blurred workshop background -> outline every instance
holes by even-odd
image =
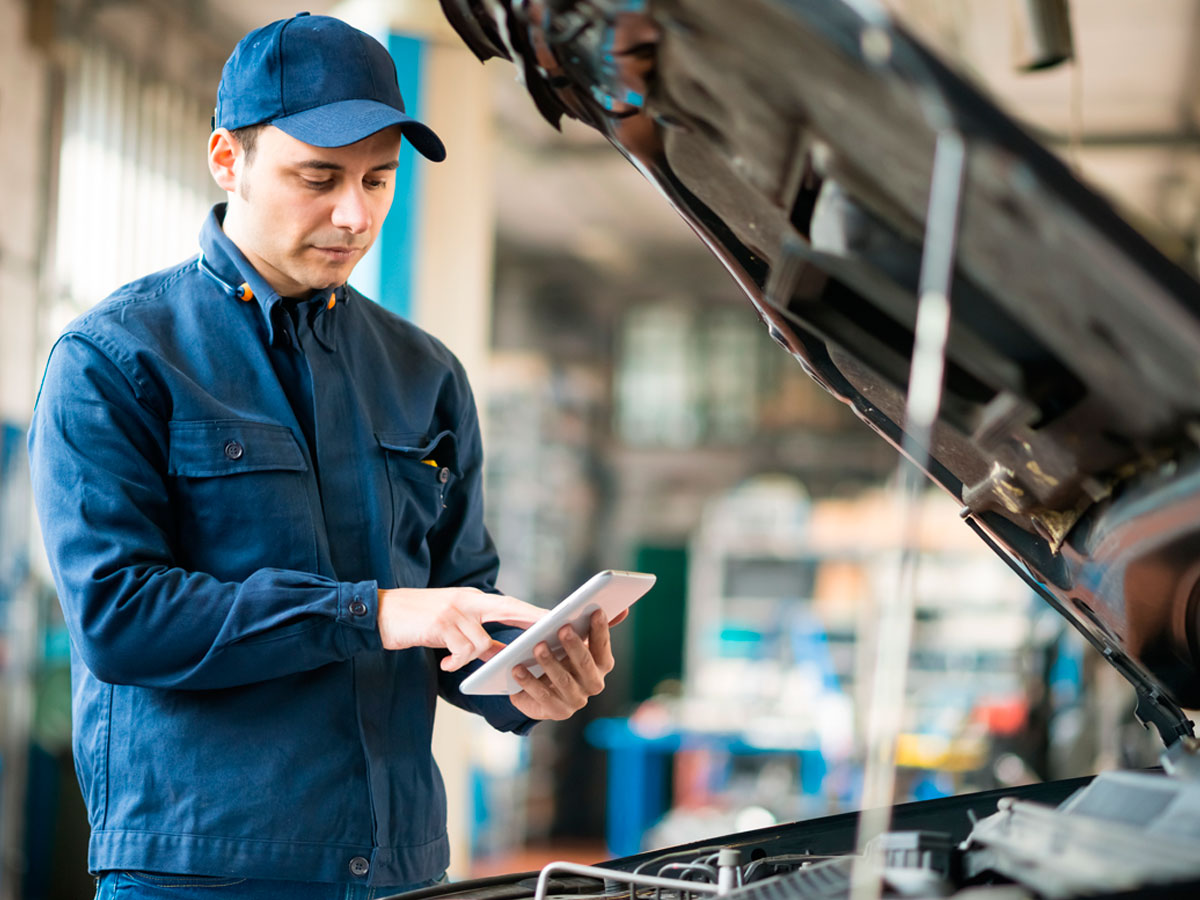
[[[466,363],[484,414],[489,521],[502,556],[501,589],[550,606],[590,573],[609,566],[657,572],[658,585],[614,635],[618,664],[606,692],[569,723],[541,725],[527,740],[496,733],[452,709],[440,716],[437,753],[451,791],[455,876],[526,869],[549,857],[589,861],[733,830],[854,808],[860,789],[862,689],[875,637],[861,600],[892,589],[901,526],[887,490],[896,455],[775,347],[732,281],[634,169],[598,136],[569,122],[559,134],[539,118],[507,64],[480,65],[442,22],[436,0],[315,1],[309,9],[339,15],[382,38],[397,58],[403,93],[450,148],[446,164],[431,167],[404,150],[395,205],[376,248],[354,276],[359,288],[442,338]],[[207,174],[203,152],[221,63],[245,30],[297,10],[284,0],[0,0],[0,155],[5,201],[0,238],[0,900],[91,896],[84,865],[87,828],[70,755],[69,646],[31,514],[24,441],[42,366],[62,325],[128,279],[191,255],[205,209],[221,197]],[[899,799],[920,798],[1152,762],[1155,742],[1132,722],[1132,692],[960,524],[951,499],[932,493],[925,499],[914,650],[900,756]],[[1100,188],[1169,255],[1195,271],[1200,220],[1200,2],[1097,0],[1073,3],[1075,62],[1035,72],[1021,2],[912,0],[891,4],[908,23]]]

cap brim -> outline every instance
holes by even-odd
[[[339,147],[354,143],[390,126],[399,125],[405,138],[426,158],[435,162],[444,161],[446,154],[444,146],[436,134],[425,125],[391,106],[372,100],[345,100],[331,103],[273,120],[269,123],[297,139],[317,147]]]

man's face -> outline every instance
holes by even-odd
[[[395,170],[401,139],[400,128],[391,127],[345,147],[321,148],[306,144],[269,125],[260,132],[249,163],[242,155],[234,169],[235,189],[231,191],[223,229],[272,287],[283,296],[301,296],[343,284],[377,236],[393,199]]]

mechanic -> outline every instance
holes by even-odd
[[[376,237],[390,206],[402,138],[433,162],[445,158],[442,142],[428,127],[405,115],[393,61],[378,41],[334,18],[301,14],[252,31],[241,40],[223,69],[207,156],[211,174],[228,196],[204,221],[198,257],[127,285],[68,326],[50,355],[30,431],[31,464],[42,531],[71,637],[75,763],[90,818],[89,870],[99,875],[99,896],[366,898],[427,885],[442,879],[448,863],[445,793],[429,747],[437,693],[506,731],[524,733],[539,720],[567,718],[601,690],[613,664],[607,622],[597,613],[585,642],[564,628],[565,660],[539,647],[540,678],[516,669],[523,691],[511,697],[466,697],[457,689],[466,673],[544,612],[494,590],[499,561],[483,523],[480,434],[473,398],[461,365],[439,341],[345,285]]]

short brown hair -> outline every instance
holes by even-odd
[[[255,152],[257,137],[266,126],[265,122],[234,129],[230,132],[242,148],[246,164],[251,164]]]

